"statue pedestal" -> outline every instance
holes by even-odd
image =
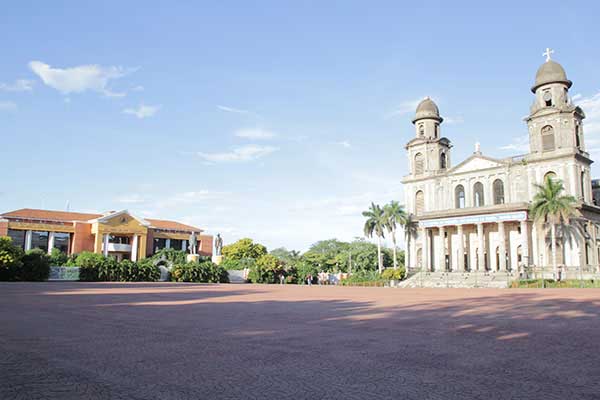
[[[190,263],[190,262],[197,263],[199,260],[199,255],[195,254],[188,254],[186,258],[187,262]]]
[[[217,265],[220,265],[223,259],[223,256],[221,255],[213,255],[212,258],[212,262]]]

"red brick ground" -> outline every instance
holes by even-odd
[[[228,285],[39,283],[0,284],[0,399],[395,399],[600,399],[600,291],[592,289],[566,290],[410,289]]]

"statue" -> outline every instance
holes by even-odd
[[[195,255],[197,254],[197,241],[196,232],[192,232],[189,238],[189,244],[188,248],[190,252],[190,254]]]
[[[223,241],[219,234],[218,233],[215,239],[215,255],[217,256],[221,256],[221,253],[223,245]]]

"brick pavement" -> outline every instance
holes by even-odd
[[[600,399],[600,317],[600,290],[407,289],[231,285],[80,283],[0,283],[0,399],[475,399]]]

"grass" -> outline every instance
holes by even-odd
[[[600,288],[600,280],[566,280],[556,281],[552,279],[531,279],[529,280],[523,280],[515,281],[511,283],[510,288],[581,288]]]

